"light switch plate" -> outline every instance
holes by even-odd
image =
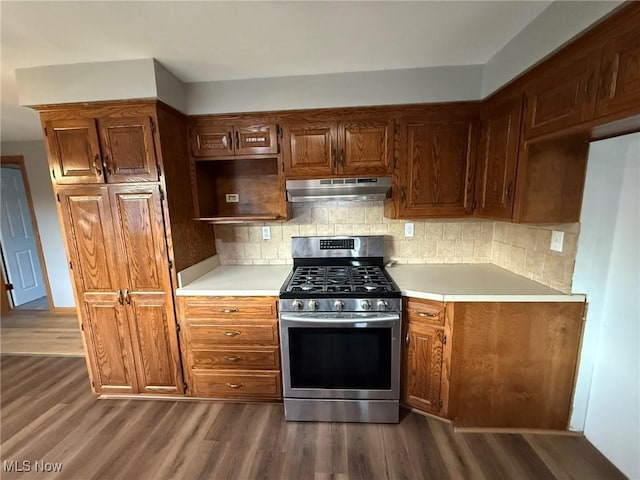
[[[560,231],[554,231],[556,230],[552,231],[552,235],[550,245],[550,250],[558,252],[562,252],[563,248],[564,234],[564,232]]]
[[[271,238],[270,231],[270,227],[268,226],[263,226],[262,229],[262,236],[263,240],[268,240]]]
[[[405,237],[413,237],[414,235],[414,223],[405,223]]]
[[[239,201],[239,194],[225,194],[225,199],[227,203],[238,203]]]

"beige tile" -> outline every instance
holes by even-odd
[[[483,221],[482,223],[481,221],[482,229],[482,239],[489,242],[493,241],[494,237],[494,227],[497,222],[489,221]]]
[[[268,225],[270,228],[270,240],[265,241],[279,242],[283,240],[283,229],[282,225],[278,224],[274,225],[275,224]]]
[[[249,226],[248,229],[249,242],[262,242],[262,232],[261,227],[257,226]]]
[[[437,240],[437,256],[442,258],[451,257],[455,256],[455,240]]]
[[[233,226],[229,225],[214,225],[214,235],[216,240],[227,241],[232,241],[233,237]]]
[[[563,247],[563,251],[562,253],[565,258],[571,258],[571,259],[575,258],[577,250],[577,246],[578,236],[574,233],[565,233]]]
[[[235,263],[235,265],[253,265],[253,260],[249,259],[237,259]]]
[[[495,222],[494,225],[494,230],[493,239],[496,241],[502,242],[506,242],[507,240],[507,234],[506,232],[507,224],[503,222]]]
[[[282,226],[282,236],[283,240],[287,240],[294,236],[299,236],[300,234],[300,226],[298,225],[294,225],[286,224]]]
[[[489,257],[476,257],[474,256],[475,263],[482,264],[490,264],[491,262],[491,258]]]
[[[335,235],[353,235],[353,226],[349,224],[335,224]]]
[[[561,256],[551,253],[547,253],[544,258],[543,277],[547,282],[555,281],[556,282],[564,282],[564,268],[565,270],[564,260]]]
[[[329,216],[328,209],[327,207],[313,207],[311,210],[311,223],[318,224],[327,224]]]
[[[563,279],[563,283],[567,284],[571,286],[572,284],[573,276],[575,265],[575,261],[571,259],[572,260],[565,260],[564,274]]]
[[[462,223],[457,223],[449,222],[444,224],[444,228],[443,235],[444,240],[460,240],[462,237]]]
[[[288,263],[283,259],[270,259],[269,264],[272,265],[283,265]]]
[[[312,222],[311,207],[305,206],[301,207],[295,204],[292,215],[294,217],[288,223],[301,224],[311,224]]]
[[[423,239],[425,235],[425,222],[421,221],[415,221],[414,224],[414,239]]]
[[[386,256],[387,256],[395,258],[399,253],[398,246],[397,242],[392,240],[393,241],[385,241],[385,248]]]
[[[328,209],[329,215],[329,223],[338,224],[348,224],[348,207],[334,207]]]
[[[300,229],[299,227],[301,237],[302,236],[313,236],[317,235],[317,228],[315,224],[303,224],[305,225],[300,225]]]
[[[493,242],[492,255],[492,262],[499,266],[503,267],[507,267],[509,263],[510,255],[510,246],[501,242]]]
[[[266,259],[254,259],[253,261],[253,265],[269,265],[270,260]]]
[[[387,235],[389,234],[389,230],[388,225],[383,223],[378,223],[380,224],[369,224],[370,228],[370,234],[373,235]]]
[[[404,240],[399,242],[399,250],[400,256],[407,258],[411,257],[412,258],[418,256],[419,246],[420,245],[416,242]]]
[[[278,244],[274,242],[265,242],[260,244],[261,252],[261,257],[264,259],[274,259],[278,258]]]
[[[566,294],[570,294],[571,292],[571,285],[561,282],[552,281],[549,286],[554,289],[558,290]]]
[[[291,251],[291,243],[289,240],[288,242],[284,242],[277,244],[278,258],[290,258],[292,254]]]
[[[317,235],[324,236],[335,235],[335,230],[334,225],[330,224],[318,224],[317,226],[316,224],[317,231]]]
[[[258,259],[262,258],[260,243],[254,242],[244,243],[244,257],[247,259]]]
[[[388,224],[388,233],[395,238],[401,239],[405,238],[404,236],[405,226],[404,228],[404,223],[390,223],[392,224]]]
[[[441,257],[428,257],[430,258],[425,258],[425,263],[428,264],[440,264],[444,263],[444,259]]]
[[[515,246],[511,246],[510,249],[509,265],[509,269],[513,272],[518,274],[522,274],[525,269],[525,265],[526,249],[519,247]]]
[[[444,257],[443,259],[443,263],[446,264],[456,264],[461,263],[461,258],[459,258],[454,256],[452,257]]]
[[[455,257],[472,257],[474,250],[474,241],[470,240],[457,240],[455,243]]]
[[[424,264],[425,262],[425,258],[421,257],[412,257],[414,258],[409,258],[407,259],[407,263],[412,264]]]
[[[353,234],[356,235],[370,235],[371,233],[371,226],[367,224],[353,224]]]
[[[419,247],[419,256],[425,258],[433,258],[438,256],[437,253],[438,240],[428,239],[420,242]]]
[[[526,254],[525,263],[525,271],[531,274],[538,276],[542,276],[544,264],[544,253],[539,252],[532,250],[527,250]]]
[[[355,224],[364,224],[366,221],[366,207],[360,206],[352,206],[347,209],[348,215],[348,223]]]
[[[424,235],[426,239],[432,238],[433,239],[443,239],[444,224],[440,222],[426,222],[425,225],[425,231]]]
[[[462,225],[462,240],[478,240],[482,239],[482,223],[473,222],[475,223],[466,223]]]
[[[537,237],[535,250],[539,252],[545,253],[550,251],[550,244],[552,232],[553,231],[542,228],[537,228]]]
[[[381,202],[375,202],[374,206],[368,206],[365,213],[366,217],[366,223],[371,224],[376,224],[383,223],[383,207]]]
[[[513,237],[512,244],[518,247],[534,250],[536,246],[537,233],[537,229],[535,228],[523,225],[512,225],[512,233]]]
[[[489,258],[490,260],[492,249],[492,242],[484,240],[476,240],[474,243],[474,247],[473,256],[478,257]]]

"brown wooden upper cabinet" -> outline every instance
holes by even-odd
[[[454,107],[447,111],[428,113],[423,116],[407,117],[399,121],[399,149],[397,180],[397,193],[392,201],[397,203],[395,218],[463,217],[472,213],[473,180],[477,123],[476,109],[457,112]]]
[[[364,119],[341,121],[328,120],[289,122],[283,124],[283,151],[286,177],[311,177],[341,175],[357,176],[366,175],[383,175],[391,173],[392,166],[394,121],[390,118],[372,115]]]
[[[210,158],[257,155],[273,155],[278,154],[278,144],[277,140],[278,126],[274,123],[240,122],[230,123],[224,120],[214,120],[203,118],[194,120],[190,128],[191,153],[194,158]]]
[[[488,105],[483,107],[480,140],[477,155],[476,186],[476,207],[475,214],[480,217],[510,220],[512,216],[515,191],[516,169],[519,148],[519,141],[523,100],[521,95],[516,95],[508,98],[498,98],[489,100]]]
[[[118,183],[158,181],[158,173],[153,136],[155,129],[151,117],[143,115],[139,116],[123,116],[99,118],[86,117],[66,118],[65,113],[59,116],[54,112],[42,114],[46,140],[49,150],[49,160],[53,180],[59,184],[77,184]]]

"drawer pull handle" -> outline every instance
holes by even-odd
[[[426,312],[419,312],[421,311],[415,313],[420,317],[433,318],[437,318],[439,314]]]
[[[238,356],[224,356],[224,359],[231,362],[236,362],[240,360],[242,358]]]
[[[235,308],[230,308],[232,309],[225,309],[221,310],[221,313],[235,313],[239,311],[239,310]]]
[[[237,384],[227,383],[226,385],[231,388],[236,389],[240,388],[244,386],[244,384],[242,383]]]
[[[224,336],[233,337],[237,336],[241,334],[241,332],[237,331],[230,331],[228,332],[224,332],[223,334]]]

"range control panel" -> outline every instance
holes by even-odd
[[[350,250],[354,249],[354,239],[320,239],[320,250],[341,250],[343,249]]]

